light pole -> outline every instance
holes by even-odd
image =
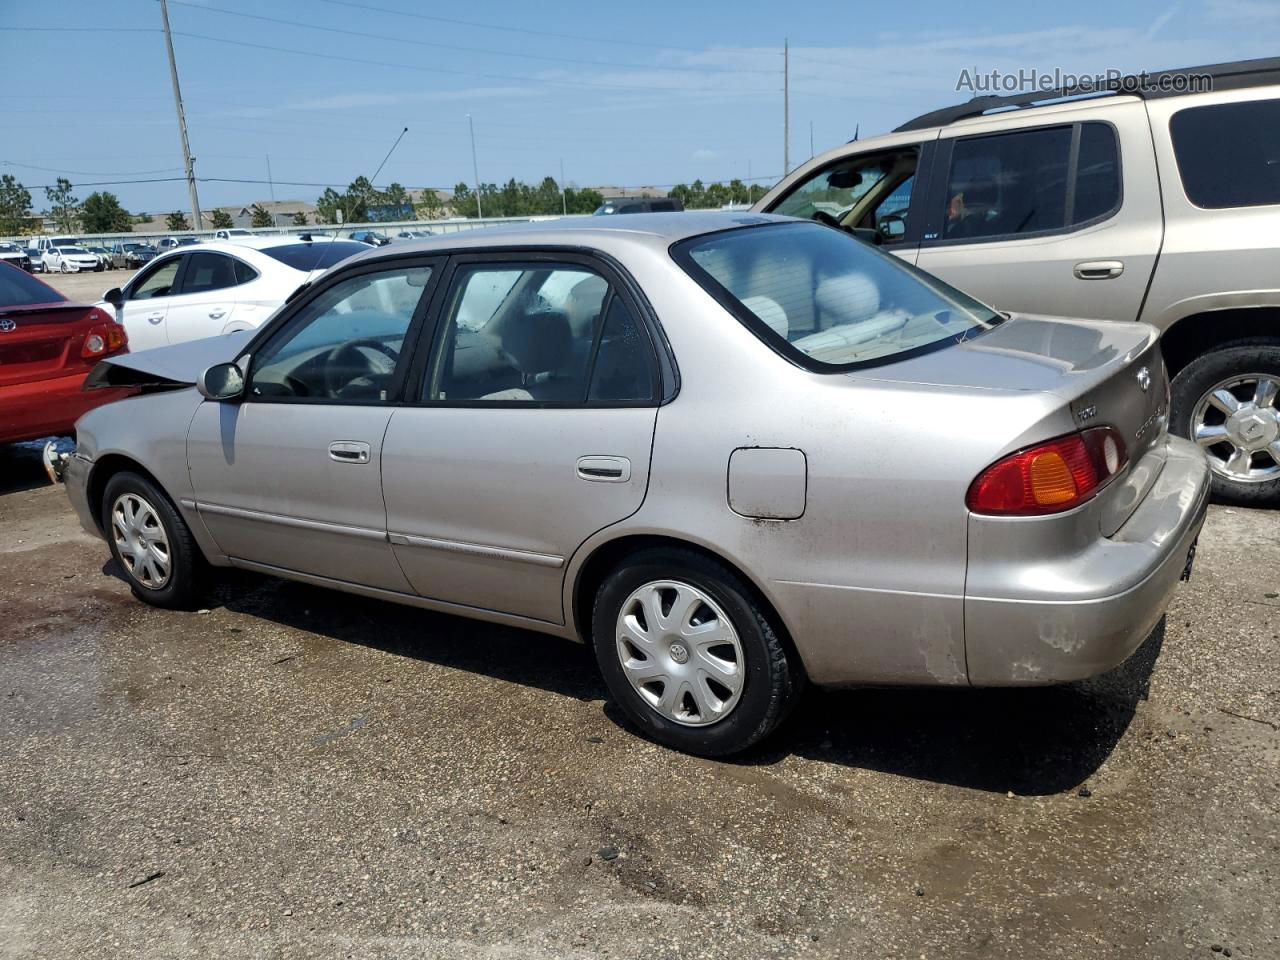
[[[567,199],[563,158],[560,158],[560,187],[562,195],[562,211],[564,216],[567,216]]]
[[[474,129],[474,121],[472,115],[468,114],[467,118],[469,122],[471,146],[473,165],[473,178],[475,185],[478,218],[483,218],[481,195],[480,186],[478,175],[478,166],[476,156],[476,151]]]
[[[194,160],[191,156],[184,110],[180,89],[167,11],[166,0],[160,0],[160,8],[168,58],[187,181],[194,221],[193,228],[198,231],[203,229],[202,219],[194,173]]]

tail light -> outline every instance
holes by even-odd
[[[82,345],[81,356],[84,360],[103,357],[123,350],[129,341],[124,327],[110,318],[101,311],[95,310],[91,317],[99,322],[95,323],[86,334]]]
[[[1095,496],[1128,462],[1127,448],[1121,435],[1113,427],[1099,427],[1058,438],[1012,454],[987,467],[971,484],[966,497],[966,505],[973,513],[1012,516],[1040,515],[1061,512],[1075,507]]]

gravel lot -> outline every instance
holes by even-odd
[[[1214,508],[1201,538],[1194,579],[1180,588],[1164,625],[1119,670],[1085,683],[1045,690],[811,692],[778,738],[736,762],[706,762],[637,739],[609,703],[587,649],[551,638],[244,575],[221,580],[205,611],[178,615],[134,602],[102,544],[80,531],[61,489],[46,485],[34,447],[0,448],[0,909],[0,957],[449,957],[897,957],[1280,957],[1280,513]],[[122,271],[53,280],[74,296],[88,298],[125,277]]]
[[[137,271],[121,269],[116,269],[111,271],[87,272],[72,274],[50,273],[36,273],[36,277],[45,282],[72,300],[91,304],[100,300],[105,292],[112,287],[123,286]]]

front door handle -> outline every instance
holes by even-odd
[[[1117,260],[1098,260],[1077,263],[1072,271],[1077,279],[1088,280],[1108,279],[1117,278],[1122,275],[1124,268],[1124,262]]]
[[[226,311],[224,308],[218,307],[209,312],[208,316],[213,319],[220,319],[225,315]]]
[[[330,444],[328,449],[330,458],[335,461],[342,463],[368,463],[370,459],[370,446],[367,442],[353,441],[335,441]]]
[[[146,317],[147,321],[154,324],[160,323],[164,318],[164,313],[154,313],[156,314],[151,314]]]
[[[619,483],[629,481],[631,473],[630,461],[626,457],[610,456],[584,456],[577,460],[577,474],[579,478],[590,481]]]

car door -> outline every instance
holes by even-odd
[[[247,350],[247,390],[240,403],[205,402],[198,408],[187,437],[188,464],[200,516],[221,550],[240,564],[269,571],[285,571],[405,593],[412,592],[388,544],[380,475],[384,465],[383,437],[405,374],[423,303],[436,267],[431,260],[376,262],[334,277],[280,317]]]
[[[634,513],[644,501],[661,381],[651,326],[615,271],[587,256],[558,254],[455,257],[449,284],[441,289],[433,348],[414,369],[418,403],[401,406],[392,415],[384,444],[383,481],[389,537],[402,568],[417,593],[435,600],[556,623],[563,622],[561,591],[568,558],[591,534]]]
[[[258,276],[257,271],[240,259],[220,252],[199,251],[186,254],[186,263],[180,287],[170,301],[165,326],[169,344],[220,335],[231,321],[236,309],[238,290]]]
[[[131,350],[135,352],[169,344],[165,323],[172,295],[180,280],[183,255],[175,255],[156,260],[138,273],[122,290],[123,302],[116,310],[117,320],[125,326]]]
[[[1139,102],[1096,108],[1076,108],[1043,125],[1028,128],[1025,119],[999,114],[983,121],[976,133],[972,123],[942,132],[917,265],[1002,310],[1133,321],[1138,316],[1161,244],[1162,214],[1145,105]]]

